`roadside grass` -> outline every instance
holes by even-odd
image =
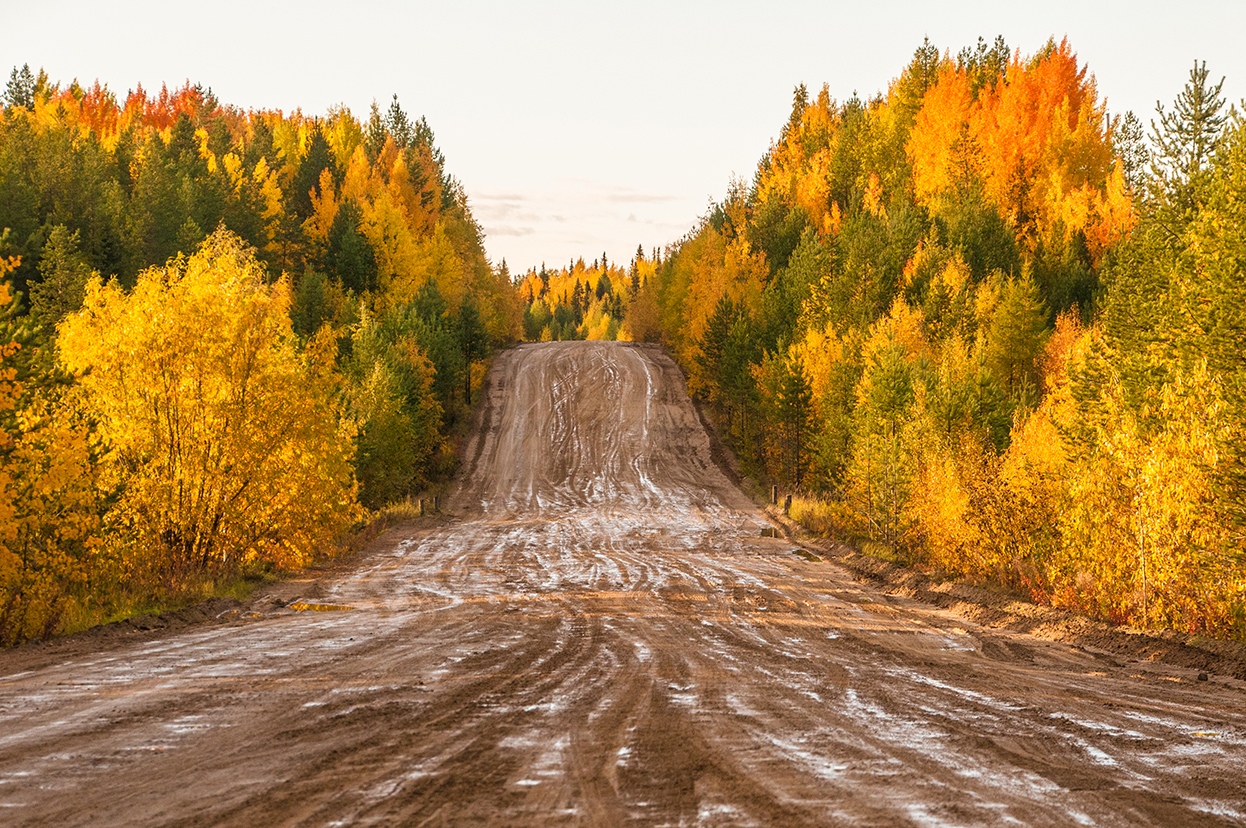
[[[812,534],[821,537],[829,536],[842,525],[841,514],[843,508],[829,501],[801,495],[793,495],[791,505],[788,511],[788,517]]]
[[[413,524],[440,519],[443,514],[435,505],[434,497],[443,497],[444,483],[424,493],[422,497],[408,497],[382,507],[370,513],[355,529],[347,541],[347,554],[358,551],[385,531],[396,526]],[[425,502],[422,511],[420,503],[421,499]]]
[[[173,592],[152,587],[137,581],[130,581],[103,592],[107,601],[87,605],[71,602],[64,609],[57,632],[58,636],[76,633],[95,627],[143,616],[159,616],[188,609],[211,599],[246,601],[259,587],[280,579],[283,574],[269,567],[251,567],[235,573],[214,578],[201,578]]]
[[[811,535],[818,538],[840,540],[866,555],[900,565],[913,566],[915,562],[893,546],[871,538],[855,530],[851,515],[844,504],[805,495],[793,494],[787,517]]]

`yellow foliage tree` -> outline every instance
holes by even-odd
[[[845,472],[845,491],[866,532],[893,546],[906,529],[907,507],[918,464],[918,448],[929,438],[927,424],[921,414],[925,393],[924,375],[928,370],[928,349],[923,337],[921,314],[897,298],[888,316],[876,322],[865,342],[862,358],[864,371],[856,390],[855,435],[851,456]]]
[[[60,396],[31,397],[25,393],[10,362],[19,349],[17,342],[0,344],[0,411],[7,424],[0,432],[0,646],[57,633],[76,600],[85,596],[85,586],[97,567],[95,559],[98,546],[99,502],[88,430]],[[0,308],[7,308],[13,300],[8,285],[0,282]],[[0,277],[17,267],[18,258],[0,259]]]
[[[297,350],[288,312],[290,288],[284,279],[269,287],[262,267],[240,239],[222,228],[208,238],[195,255],[143,272],[131,294],[115,283],[91,282],[83,309],[62,323],[58,342],[62,364],[79,376],[86,404],[108,446],[103,472],[122,494],[107,519],[132,571],[159,574],[174,588],[195,575],[228,572],[255,561],[293,568],[333,542],[356,515],[349,440],[340,435],[331,390]]]
[[[1059,564],[1064,571],[1066,587],[1055,595],[1056,602],[1101,614],[1117,621],[1214,633],[1230,631],[1234,624],[1232,601],[1242,599],[1242,577],[1222,550],[1231,547],[1226,526],[1217,516],[1214,501],[1217,469],[1232,425],[1226,420],[1220,385],[1201,364],[1161,389],[1155,404],[1160,417],[1160,428],[1147,428],[1125,404],[1118,383],[1111,383],[1100,397],[1101,412],[1089,426],[1094,446],[1080,458],[1069,481],[1071,507],[1061,518],[1066,542]]]
[[[767,272],[764,256],[753,251],[747,241],[740,238],[728,240],[717,234],[710,238],[714,243],[706,246],[693,264],[689,290],[690,301],[684,311],[687,319],[684,344],[690,355],[696,352],[720,297],[725,295],[738,306],[751,312],[758,307]],[[690,370],[690,384],[695,387],[705,382],[694,365]]]
[[[1113,122],[1106,117],[1106,106],[1098,97],[1095,83],[1066,42],[1050,43],[1036,58],[1026,62],[1014,57],[1002,79],[974,93],[967,68],[944,61],[935,84],[926,92],[906,147],[913,170],[913,188],[919,202],[934,208],[951,195],[958,182],[980,180],[987,196],[1029,249],[1080,232],[1095,263],[1105,250],[1133,227],[1135,216],[1112,145]]]
[[[4,504],[0,525],[0,645],[52,635],[88,607],[91,582],[101,575],[107,562],[101,560],[100,519],[101,500],[90,431],[66,400],[25,400],[16,421],[15,434],[7,437],[8,453],[0,467]]]
[[[640,286],[635,295],[630,297],[625,320],[620,338],[629,341],[648,341],[655,340],[660,336],[659,313],[655,289],[651,281],[645,281]]]

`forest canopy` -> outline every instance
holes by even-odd
[[[102,85],[57,84],[23,66],[10,75],[0,115],[0,272],[8,281],[4,297],[0,502],[0,644],[46,635],[172,597],[192,596],[241,574],[296,567],[333,550],[365,512],[418,494],[451,471],[483,358],[520,334],[521,310],[507,273],[489,264],[463,188],[449,173],[427,122],[407,116],[396,98],[361,121],[343,107],[318,117],[228,107],[201,85],[118,96]]]
[[[632,325],[669,346],[750,474],[795,493],[791,514],[813,528],[958,577],[1001,585],[1032,598],[1120,623],[1246,637],[1246,505],[1245,281],[1246,122],[1226,104],[1204,65],[1196,63],[1177,102],[1158,109],[1147,137],[1137,115],[1110,115],[1090,73],[1064,41],[1025,57],[997,39],[951,55],[925,42],[884,93],[862,100],[796,88],[791,113],[749,182],[738,182],[684,239],[670,247],[651,278],[656,328]]]

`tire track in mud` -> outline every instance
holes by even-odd
[[[351,610],[321,613],[274,610],[258,618],[105,646],[0,654],[0,824],[183,825],[807,825],[1112,825],[1237,824],[1246,821],[1246,699],[1241,682],[1152,670],[1034,638],[988,630],[942,610],[883,594],[831,565],[800,560],[784,540],[760,537],[766,520],[711,462],[709,442],[672,361],[654,348],[597,342],[520,346],[497,358],[446,525],[391,530],[353,570],[321,584],[317,600]]]

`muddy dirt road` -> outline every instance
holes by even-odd
[[[1147,672],[1061,644],[983,629],[941,610],[874,592],[832,564],[803,561],[786,541],[761,537],[765,519],[711,462],[709,444],[672,362],[656,349],[605,344],[521,346],[495,363],[482,427],[469,447],[450,522],[390,532],[351,568],[307,588],[317,603],[351,608],[300,612],[274,606],[254,617],[137,638],[0,653],[0,825],[1066,825],[1189,825],[1246,823],[1246,692],[1240,682],[1173,671]]]

